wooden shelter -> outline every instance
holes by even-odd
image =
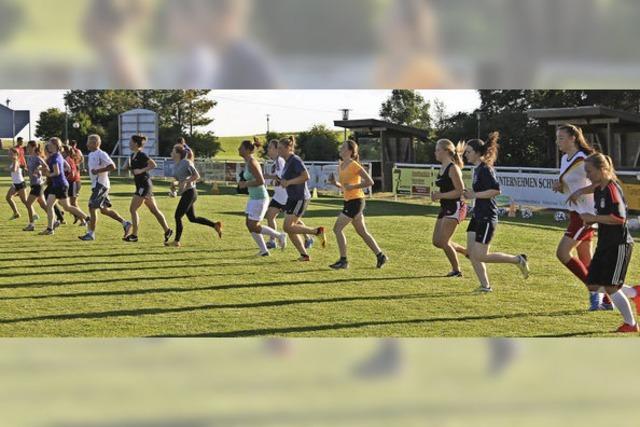
[[[588,140],[602,151],[612,157],[615,165],[618,169],[630,169],[637,168],[640,162],[640,114],[612,109],[601,106],[586,106],[582,107],[537,109],[528,110],[527,114],[531,118],[546,122],[549,125],[557,127],[563,124],[569,123],[580,127]],[[554,148],[556,167],[559,167],[560,155],[558,149]]]
[[[425,130],[413,127],[395,124],[377,119],[356,119],[354,120],[338,120],[333,122],[335,126],[351,130],[354,138],[359,145],[362,160],[374,162],[373,177],[376,182],[376,188],[382,191],[392,191],[392,171],[395,163],[416,163],[416,146],[418,140],[427,140],[429,134]],[[379,172],[377,169],[375,165],[379,165]]]

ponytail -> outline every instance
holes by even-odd
[[[466,145],[472,148],[476,153],[480,154],[482,161],[488,165],[488,166],[493,167],[498,157],[499,145],[498,143],[500,136],[499,132],[495,131],[488,135],[488,138],[486,142],[482,140],[478,139],[473,139],[467,142]]]
[[[441,139],[436,142],[436,146],[443,150],[447,152],[451,158],[454,164],[460,168],[463,168],[464,164],[462,157],[464,150],[464,141],[460,141],[457,145],[448,139]]]
[[[287,147],[291,149],[291,151],[294,151],[296,146],[296,140],[294,136],[292,134],[288,136],[280,139],[279,142],[280,145]]]
[[[597,169],[600,170],[604,177],[608,180],[619,182],[611,157],[607,155],[601,153],[595,152],[585,159],[585,162],[590,164]]]
[[[241,146],[244,149],[250,152],[251,153],[256,152],[254,151],[262,146],[262,145],[261,141],[256,137],[255,138],[254,136],[253,141],[247,140],[242,141]]]
[[[351,159],[359,163],[360,162],[359,147],[357,143],[355,141],[351,140],[347,140],[346,143],[348,148],[351,152]]]

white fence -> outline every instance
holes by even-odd
[[[559,169],[547,168],[496,167],[496,174],[501,187],[501,200],[527,206],[555,209],[566,209],[567,194],[556,193],[552,190],[553,184],[559,180]],[[394,174],[397,178],[397,182],[394,182],[394,195],[407,195],[428,197],[435,187],[435,179],[442,165],[429,164],[425,165],[405,164],[399,163],[394,166]],[[630,171],[619,171],[618,175],[624,180],[623,186],[629,207],[633,209],[640,209],[640,201],[636,199],[639,188],[640,172]],[[463,169],[463,178],[467,187],[471,186],[472,167],[466,166]]]
[[[234,184],[240,179],[240,173],[244,168],[244,161],[223,161],[208,159],[196,159],[194,163],[203,180],[211,182]],[[329,183],[331,174],[337,179],[338,173],[338,162],[304,162],[310,174],[310,179],[307,184],[311,190],[316,189],[320,191],[339,193],[339,189]],[[174,162],[171,158],[159,157],[153,157],[157,164],[157,168],[150,172],[153,177],[165,178],[172,177],[173,173]],[[129,158],[125,156],[115,156],[111,158],[116,162],[118,175],[128,176],[128,172],[124,170]],[[271,160],[261,163],[264,173],[272,174],[270,173],[273,163]],[[365,162],[361,165],[368,171],[371,172],[373,164]],[[370,194],[372,192],[367,189],[366,193]]]

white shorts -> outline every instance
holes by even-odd
[[[268,209],[270,199],[266,198],[262,199],[254,200],[250,199],[247,204],[245,211],[245,215],[246,214],[250,220],[259,222],[263,220],[266,213]]]

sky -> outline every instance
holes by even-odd
[[[350,119],[379,118],[380,105],[390,94],[391,90],[224,90],[210,92],[210,96],[219,103],[209,114],[215,121],[205,129],[214,131],[217,136],[241,136],[265,133],[267,124],[265,116],[270,115],[270,130],[278,132],[297,131],[305,130],[316,124],[325,124],[333,129],[333,120],[340,119],[342,114],[339,110],[343,108],[351,108]],[[63,94],[66,90],[0,90],[0,102],[6,106],[6,100],[11,99],[9,107],[19,110],[30,109],[32,133],[35,133],[35,128],[40,112],[53,107],[64,110]],[[426,100],[439,99],[444,102],[448,114],[460,111],[470,112],[480,106],[479,94],[473,90],[419,90]],[[28,139],[28,127],[20,135]]]

